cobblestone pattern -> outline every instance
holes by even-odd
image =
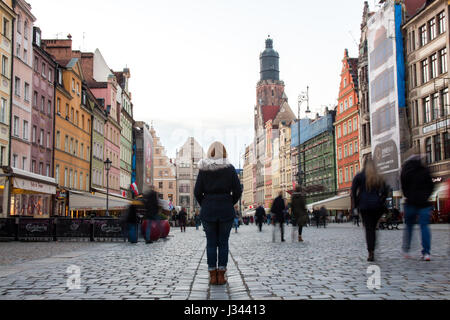
[[[346,224],[342,225],[330,225],[326,229],[305,228],[303,233],[304,243],[297,243],[290,227],[286,228],[286,242],[280,243],[280,235],[276,233],[276,242],[272,240],[272,227],[265,226],[260,234],[255,226],[242,226],[237,233],[232,232],[230,242],[230,256],[228,268],[228,284],[224,286],[209,286],[205,249],[206,239],[202,231],[188,228],[186,234],[172,229],[170,238],[148,245],[142,242],[135,245],[125,243],[0,243],[1,262],[0,269],[0,300],[17,299],[106,299],[249,300],[353,299],[397,300],[402,299],[450,299],[449,229],[433,229],[432,262],[420,261],[420,249],[417,229],[414,238],[416,256],[410,260],[405,260],[400,254],[402,231],[379,231],[375,263],[368,263],[363,229]],[[377,264],[381,270],[381,290],[371,290],[367,289],[367,266]],[[67,286],[67,267],[75,265],[81,268],[81,289],[69,290]]]

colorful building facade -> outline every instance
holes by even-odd
[[[342,61],[342,68],[337,110],[335,126],[336,140],[337,169],[338,185],[338,193],[349,193],[350,191],[353,178],[360,170],[359,144],[359,114],[358,91],[358,77],[357,73],[358,59],[349,57],[347,48],[344,53],[344,57]]]

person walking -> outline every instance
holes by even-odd
[[[159,208],[158,195],[155,190],[154,186],[151,186],[149,191],[145,194],[143,199],[145,212],[143,218],[145,226],[145,240],[147,244],[153,242],[151,239],[151,229],[152,221],[159,219],[158,212],[159,214]]]
[[[313,211],[313,216],[317,226],[318,229],[320,225],[320,211],[316,208],[314,208]]]
[[[320,209],[320,220],[323,221],[324,227],[325,228],[326,228],[327,222],[328,213],[326,208],[323,205]]]
[[[303,243],[302,234],[303,227],[307,225],[308,221],[308,213],[306,207],[306,203],[304,195],[300,186],[297,186],[294,193],[293,193],[291,201],[292,219],[293,224],[298,227],[298,241]]]
[[[187,215],[186,211],[184,207],[182,207],[178,215],[180,230],[181,228],[181,232],[186,232]]]
[[[132,202],[132,203],[128,208],[125,219],[125,223],[127,224],[127,230],[128,240],[129,242],[134,244],[138,242],[138,227],[139,221],[138,210],[143,206],[142,202],[136,200]]]
[[[274,220],[275,227],[276,229],[276,224],[280,224],[281,236],[281,241],[285,243],[284,234],[284,211],[286,207],[285,202],[282,196],[282,191],[281,193],[280,191],[278,196],[274,201],[271,208],[271,211],[274,215]],[[275,228],[274,231],[275,233]]]
[[[260,233],[261,231],[262,233],[262,226],[264,222],[264,220],[266,216],[265,210],[260,204],[256,210],[255,214],[256,222]]]
[[[351,189],[353,204],[360,211],[365,228],[367,248],[369,254],[367,261],[375,261],[374,255],[376,240],[376,230],[377,224],[382,215],[387,209],[385,204],[388,193],[388,188],[381,175],[378,174],[373,160],[367,159],[364,164],[364,169],[354,177]]]
[[[197,210],[194,217],[195,227],[196,225],[196,230],[199,230],[199,226],[201,225],[201,221],[200,216],[198,211]]]
[[[410,258],[409,253],[414,225],[418,219],[421,228],[422,246],[422,259],[426,261],[430,261],[431,239],[431,232],[429,226],[432,208],[429,199],[433,191],[434,187],[431,175],[429,170],[422,162],[421,158],[417,155],[413,155],[404,162],[401,172],[401,183],[403,195],[406,199],[405,210],[405,220],[406,228],[404,232],[403,245],[403,251],[405,258]]]
[[[239,215],[237,212],[236,215],[234,219],[233,227],[235,228],[235,233],[238,233],[239,223]]]
[[[353,213],[353,217],[354,225],[355,223],[358,227],[360,226],[359,222],[360,224],[360,218],[359,214],[358,209],[354,208],[352,211]]]
[[[234,167],[227,159],[227,153],[223,144],[219,142],[214,142],[208,150],[206,159],[202,159],[198,164],[199,172],[194,190],[195,197],[201,208],[200,216],[204,227],[207,240],[206,246],[208,269],[210,276],[210,284],[215,285],[223,285],[227,283],[226,275],[229,251],[229,239],[231,230],[236,213],[234,207],[241,197],[242,193],[241,183]]]

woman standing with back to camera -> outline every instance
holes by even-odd
[[[210,274],[210,284],[215,285],[223,285],[227,282],[225,275],[228,261],[229,249],[229,238],[236,213],[234,206],[239,200],[242,194],[241,185],[234,166],[228,162],[226,148],[219,142],[214,142],[208,150],[207,159],[201,159],[198,165],[200,171],[197,178],[194,193],[197,201],[201,207],[200,217],[205,230],[207,241],[207,256],[208,270]]]
[[[364,164],[364,169],[354,177],[351,190],[352,192],[353,205],[360,210],[366,233],[366,242],[369,255],[367,261],[374,261],[374,253],[376,241],[376,230],[377,224],[382,215],[386,210],[386,206],[385,202],[388,194],[388,188],[382,176],[378,174],[373,160],[367,159]]]

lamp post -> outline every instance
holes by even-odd
[[[298,182],[299,186],[303,185],[303,179],[302,175],[306,175],[306,160],[304,156],[303,158],[303,165],[304,169],[302,171],[301,162],[301,156],[300,158],[301,150],[300,129],[301,118],[300,111],[301,104],[305,101],[307,101],[307,110],[305,111],[307,114],[311,112],[309,108],[309,85],[306,92],[303,91],[299,96],[298,99],[298,122],[299,120],[298,127],[298,160],[299,158],[298,165]],[[303,155],[305,154],[304,152]]]
[[[108,158],[104,161],[105,169],[107,172],[107,190],[106,207],[106,216],[109,216],[109,172],[111,168],[112,161]]]

